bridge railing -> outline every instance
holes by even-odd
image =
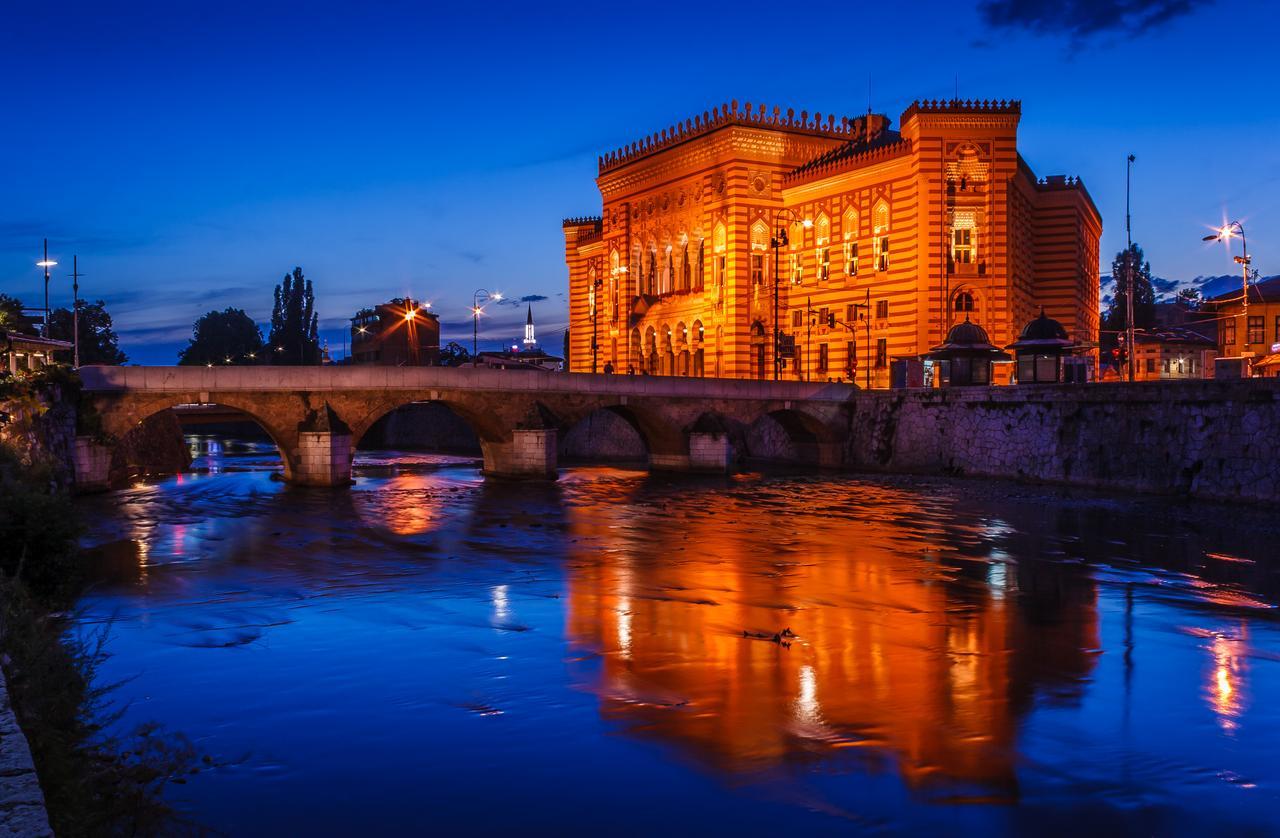
[[[785,381],[566,373],[462,367],[392,367],[370,366],[227,367],[87,366],[79,370],[86,392],[142,391],[184,393],[230,392],[312,392],[366,390],[461,390],[565,393],[645,397],[816,401],[846,401],[859,389],[849,384]]]

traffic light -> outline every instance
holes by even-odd
[[[836,323],[836,319],[834,313],[828,313],[827,318],[827,324],[828,328],[834,328]]]

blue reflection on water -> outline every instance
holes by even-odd
[[[888,830],[1040,832],[1095,828],[1177,833],[1271,828],[1280,773],[1270,755],[1280,742],[1280,642],[1275,621],[1277,590],[1267,518],[1210,507],[963,482],[779,474],[672,479],[610,469],[567,469],[556,484],[486,483],[465,460],[394,452],[362,454],[351,491],[294,490],[280,482],[273,448],[229,441],[201,447],[196,472],[84,501],[97,584],[85,598],[89,624],[115,617],[105,680],[125,678],[126,724],[153,719],[186,733],[223,765],[173,792],[197,821],[234,834],[503,830],[650,833]]]

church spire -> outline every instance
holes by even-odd
[[[534,322],[532,316],[531,304],[528,309],[523,342],[527,350],[533,348],[536,343]]]

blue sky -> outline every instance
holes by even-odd
[[[1222,247],[1200,243],[1206,224],[1242,217],[1261,273],[1280,274],[1280,153],[1280,101],[1267,48],[1280,34],[1280,9],[1263,2],[1214,3],[1191,0],[955,0],[906,4],[648,4],[642,14],[623,4],[449,5],[414,3],[10,4],[0,28],[0,161],[0,290],[37,302],[42,282],[34,263],[44,236],[58,259],[53,300],[66,305],[71,286],[62,269],[79,254],[86,297],[106,299],[132,361],[171,363],[198,315],[230,304],[266,321],[274,283],[297,264],[314,283],[325,335],[340,352],[346,319],[361,306],[408,293],[435,303],[447,337],[470,338],[467,306],[476,287],[531,298],[545,344],[557,350],[566,315],[560,218],[597,212],[596,155],[732,98],[839,114],[865,111],[870,77],[872,106],[894,119],[915,98],[963,97],[1023,99],[1021,150],[1038,174],[1080,174],[1104,215],[1103,272],[1124,240],[1124,159],[1135,152],[1134,231],[1158,275],[1181,280],[1232,271]],[[523,305],[501,307],[483,324],[491,344],[520,334]]]

